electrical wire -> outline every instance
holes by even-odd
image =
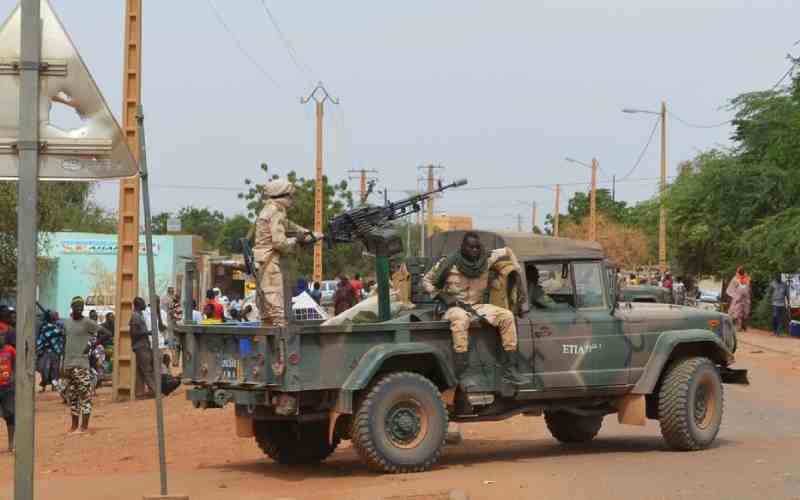
[[[647,141],[640,153],[636,161],[630,171],[624,176],[620,178],[617,182],[624,182],[633,174],[640,164],[646,153],[651,143],[660,122],[660,118],[657,118],[654,123],[654,124]]]
[[[217,20],[227,33],[230,35],[241,54],[268,80],[277,88],[280,88],[278,81],[260,64],[244,46],[242,42],[239,38],[227,23],[213,0],[208,0],[208,3]]]
[[[673,113],[672,111],[668,110],[667,113],[673,118],[684,125],[691,128],[708,129],[721,127],[730,124],[734,120],[730,119],[719,123],[705,125],[692,123],[685,120]]]
[[[260,3],[268,19],[278,36],[292,61],[300,73],[304,73],[311,83],[319,79],[315,78],[315,74],[308,64],[302,59],[292,43],[288,38],[280,27],[275,16],[273,14],[267,5],[265,0],[260,0]]]
[[[798,63],[797,61],[793,61],[789,68],[787,70],[772,87],[771,90],[773,91],[777,89],[789,75],[791,75]]]

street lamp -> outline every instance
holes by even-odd
[[[660,201],[659,224],[659,268],[662,273],[666,272],[667,268],[666,249],[666,210],[664,200],[664,194],[666,190],[666,114],[667,114],[665,102],[662,101],[660,111],[647,110],[639,109],[623,108],[621,112],[632,114],[650,114],[659,115],[661,120],[661,168],[660,191],[659,195]]]
[[[590,230],[589,239],[592,241],[597,241],[597,223],[596,202],[597,180],[598,161],[594,157],[590,165],[586,163],[566,156],[565,160],[591,169],[592,173],[590,204]]]

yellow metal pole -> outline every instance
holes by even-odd
[[[434,199],[432,195],[427,201],[428,208],[427,229],[427,237],[430,238],[433,234]],[[433,191],[434,187],[434,165],[430,165],[428,168],[428,177],[427,181],[428,191]]]
[[[666,272],[667,268],[666,235],[666,209],[664,201],[664,196],[666,189],[667,161],[666,158],[666,105],[662,100],[661,113],[661,168],[660,191],[659,232],[659,268],[662,273]]]
[[[591,166],[592,170],[592,182],[590,206],[590,241],[597,241],[597,223],[596,202],[597,180],[597,171],[598,165],[597,160],[593,157]]]
[[[322,151],[323,133],[322,129],[324,110],[324,100],[316,101],[316,171],[315,194],[314,225],[314,231],[318,233],[322,233],[323,199],[323,194],[324,188]],[[322,242],[318,241],[314,247],[314,267],[313,278],[315,282],[321,282],[323,273],[322,250]]]
[[[560,186],[558,183],[556,186],[555,216],[554,214],[554,228],[553,232],[555,237],[559,237],[559,224],[560,202]]]
[[[139,217],[140,183],[139,178],[120,180],[117,265],[116,284],[116,318],[115,327],[112,388],[113,401],[123,401],[135,398],[136,368],[136,359],[131,347],[129,323],[133,310],[133,300],[138,293],[139,229]],[[139,142],[136,116],[141,94],[141,23],[142,8],[141,0],[126,0],[124,58],[122,124],[127,143],[135,160],[139,161]]]

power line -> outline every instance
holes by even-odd
[[[640,153],[636,161],[630,171],[624,176],[620,178],[617,182],[625,182],[634,172],[639,166],[651,143],[655,133],[658,127],[660,122],[660,118],[657,118],[654,122],[654,124],[647,141]]]
[[[730,119],[719,123],[706,125],[702,124],[696,124],[689,122],[674,114],[672,111],[668,110],[667,112],[670,116],[686,126],[693,128],[708,129],[721,127],[730,124],[734,120]]]
[[[777,89],[788,76],[792,74],[793,71],[798,63],[798,61],[793,60],[792,63],[786,71],[772,87],[771,90],[773,91]]]
[[[275,17],[267,5],[265,0],[260,0],[260,3],[269,21],[273,27],[292,61],[300,73],[304,73],[311,83],[320,79],[315,77],[315,74],[308,64],[305,63],[291,42],[281,29]]]
[[[276,79],[260,64],[244,46],[239,38],[226,22],[213,0],[208,0],[208,3],[214,14],[217,20],[234,41],[234,43],[243,56],[264,76],[277,88],[281,88]]]

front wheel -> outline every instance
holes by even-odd
[[[723,413],[723,389],[719,373],[715,365],[708,358],[696,357],[677,361],[670,366],[663,380],[659,395],[659,418],[662,436],[672,449],[687,451],[707,448],[715,439],[720,429]]]
[[[369,391],[361,403],[353,419],[352,440],[354,447],[370,469],[380,472],[395,473],[421,472],[430,469],[439,459],[445,439],[448,423],[446,408],[438,389],[430,380],[418,374],[409,372],[399,372],[384,376]]]

